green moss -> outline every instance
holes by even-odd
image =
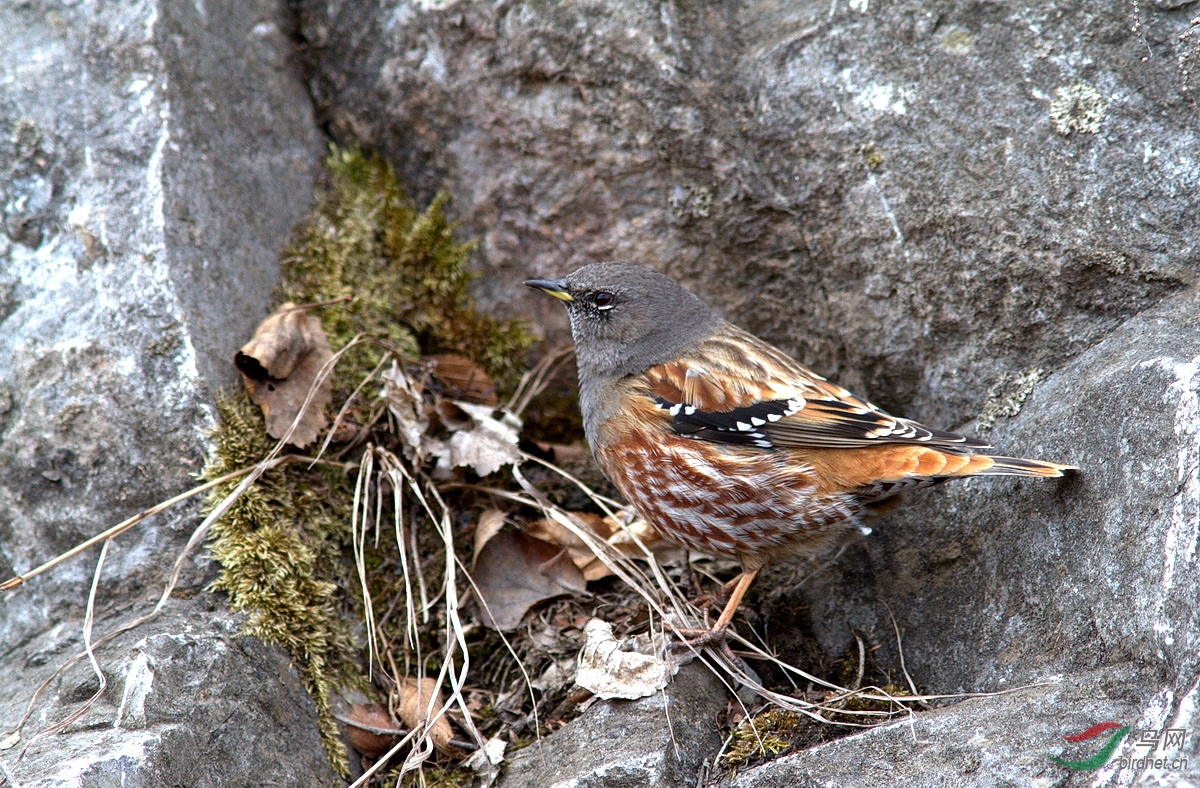
[[[444,213],[445,195],[421,212],[405,196],[392,167],[379,157],[334,148],[326,161],[329,185],[318,196],[315,210],[298,228],[285,255],[279,302],[331,302],[316,310],[335,352],[360,333],[378,341],[355,347],[340,360],[335,375],[335,409],[383,357],[387,347],[408,358],[435,352],[458,352],[478,362],[501,385],[514,383],[531,337],[524,324],[498,321],[477,312],[466,291],[472,277],[464,268],[473,244],[456,242]],[[210,549],[222,568],[212,588],[229,593],[231,608],[248,613],[246,632],[286,648],[317,705],[326,751],[338,772],[348,776],[348,763],[330,707],[330,694],[335,687],[365,685],[358,650],[350,636],[351,622],[361,620],[362,604],[351,558],[350,531],[353,482],[339,471],[297,464],[276,467],[257,480],[210,531]],[[208,480],[261,461],[273,448],[260,411],[241,393],[218,398],[219,425],[211,436],[214,446],[203,474]],[[207,502],[209,512],[237,486],[237,480],[214,490]],[[377,567],[389,560],[382,552],[366,556],[368,566]]]
[[[886,700],[878,700],[858,694],[852,694],[837,703],[837,707],[848,712],[864,711],[898,713],[905,709],[901,704]],[[845,652],[838,681],[843,687],[857,688],[861,679],[858,649],[851,645]],[[893,682],[888,682],[878,687],[884,695],[895,697],[899,697],[912,695],[908,689]],[[830,713],[829,719],[860,723],[870,720],[862,715]],[[863,691],[869,695],[880,695],[880,691],[874,691],[869,688]],[[861,672],[868,676],[869,664]]]
[[[415,771],[408,772],[401,777],[395,769],[388,779],[390,784],[396,784],[395,780],[399,777],[399,785],[403,788],[467,788],[474,784],[476,775],[473,770],[453,767],[427,766],[422,768],[419,772]]]
[[[327,471],[309,471],[301,466],[285,465],[268,471],[240,497],[210,531],[210,551],[222,568],[212,589],[228,592],[232,609],[249,614],[244,632],[285,648],[317,705],[319,721],[330,760],[342,776],[348,775],[348,763],[330,707],[331,686],[359,683],[347,619],[341,614],[346,599],[334,579],[336,562],[346,545],[349,527],[343,514],[330,502],[346,495],[345,484]],[[257,463],[269,452],[272,442],[266,434],[263,416],[243,392],[235,396],[219,396],[217,402],[220,424],[212,436],[215,444],[203,474],[210,479]],[[207,502],[208,511],[231,493],[240,479],[215,488]]]
[[[862,146],[859,152],[868,168],[872,171],[878,171],[883,165],[885,158],[883,152],[874,143],[867,143]]]
[[[803,730],[803,717],[797,713],[775,708],[743,721],[734,731],[723,759],[724,765],[734,770],[761,758],[778,756],[792,748],[794,740],[800,736]]]
[[[320,310],[323,325],[335,350],[362,332],[381,340],[402,354],[412,357],[420,353],[459,352],[480,364],[500,385],[515,383],[524,353],[533,339],[524,323],[499,321],[476,310],[467,291],[473,275],[464,268],[474,244],[454,241],[454,227],[444,215],[447,196],[441,193],[425,211],[418,211],[402,190],[393,168],[384,159],[355,150],[335,148],[326,160],[329,186],[285,253],[280,300],[302,303],[348,299]],[[384,350],[367,345],[338,370],[339,391],[376,363]]]

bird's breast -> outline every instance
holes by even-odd
[[[816,499],[817,481],[810,466],[795,462],[790,453],[714,443],[677,434],[671,426],[669,416],[650,399],[631,390],[609,417],[597,423],[593,452],[600,467],[637,512],[651,521],[667,538],[704,553],[744,556],[804,540],[827,523],[844,520],[850,515],[839,501]]]

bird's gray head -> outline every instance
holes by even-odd
[[[637,264],[625,262],[601,262],[588,265],[559,280],[529,280],[524,284],[544,291],[564,301],[569,315],[581,375],[620,376],[639,373],[667,361],[692,348],[711,335],[722,325],[723,320],[702,301],[667,277]]]

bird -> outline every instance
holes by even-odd
[[[895,416],[810,370],[769,343],[731,324],[699,298],[666,276],[634,262],[610,261],[588,264],[558,280],[527,279],[524,284],[559,299],[566,306],[575,348],[585,435],[596,463],[637,514],[651,522],[665,538],[695,552],[737,558],[742,571],[725,589],[728,600],[704,641],[723,638],[746,592],[762,568],[771,562],[818,556],[870,530],[863,522],[871,514],[892,505],[900,494],[953,479],[975,476],[1061,477],[1076,466],[986,453],[988,442]]]

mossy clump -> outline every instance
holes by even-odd
[[[222,568],[212,589],[228,592],[232,609],[249,614],[244,631],[286,649],[316,705],[328,757],[339,772],[348,775],[348,765],[329,703],[332,687],[358,683],[360,674],[344,609],[347,603],[334,570],[349,543],[348,516],[335,501],[349,501],[348,483],[337,473],[282,465],[267,471],[235,501],[228,511],[209,531],[209,549]],[[220,421],[212,436],[214,445],[203,473],[210,480],[262,461],[274,442],[267,436],[263,416],[242,392],[235,396],[219,396],[216,402]],[[233,492],[240,478],[215,488],[207,501],[208,511]]]
[[[854,692],[836,703],[836,707],[846,713],[828,712],[830,720],[858,723],[868,722],[871,718],[854,712],[868,712],[892,714],[903,713],[906,709],[901,703],[887,700],[882,696],[895,697],[903,697],[912,695],[909,689],[894,682],[876,668],[872,670],[870,660],[860,667],[860,652],[853,645],[845,652],[838,681],[843,687],[859,688],[865,673],[870,668],[876,675],[875,680],[885,682],[871,687],[864,687],[862,693]]]
[[[284,256],[280,300],[298,303],[333,302],[319,311],[323,326],[335,351],[359,333],[375,337],[405,356],[414,357],[421,353],[455,352],[480,364],[502,388],[514,383],[532,337],[524,323],[499,320],[478,312],[466,290],[474,276],[464,267],[475,243],[454,241],[454,225],[445,218],[446,194],[439,194],[425,211],[419,211],[405,194],[392,166],[378,155],[372,156],[357,150],[334,148],[325,162],[329,183],[311,215],[304,221]],[[359,354],[339,366],[336,389],[343,390],[350,380],[355,382],[383,356],[383,348],[368,345],[354,350]]]
[[[794,742],[806,731],[805,718],[798,713],[776,708],[772,708],[756,716],[745,720],[734,730],[728,747],[722,760],[724,765],[734,771],[741,767],[764,759],[776,757],[793,748]]]
[[[407,772],[400,776],[398,769],[392,771],[388,778],[388,784],[398,785],[402,788],[468,788],[475,783],[476,773],[470,769],[450,766],[446,767],[425,765],[421,770]]]
[[[866,689],[863,694],[854,694],[839,702],[838,707],[844,712],[829,712],[829,720],[859,723],[879,721],[879,714],[899,714],[906,711],[906,707],[898,701],[887,700],[879,696],[886,696],[900,698],[912,695],[907,688],[893,683],[887,683],[875,689]],[[861,714],[861,712],[873,712],[871,716]]]
[[[335,375],[335,411],[391,349],[403,360],[443,351],[463,354],[485,369],[501,388],[514,384],[531,337],[523,323],[499,321],[477,312],[466,291],[472,276],[464,268],[473,244],[457,242],[444,213],[445,195],[420,212],[404,194],[392,167],[380,157],[335,147],[326,161],[329,182],[285,253],[278,301],[322,305],[314,308],[335,352],[362,333],[376,341],[356,345],[339,360]],[[341,468],[297,463],[277,466],[257,479],[210,530],[210,551],[223,568],[212,588],[229,593],[231,608],[248,613],[246,632],[286,648],[317,705],[326,750],[336,770],[348,776],[348,762],[330,706],[330,693],[337,687],[366,686],[360,649],[350,636],[352,621],[361,620],[363,601],[356,581],[350,533],[354,495],[353,481]],[[243,392],[217,399],[219,422],[211,437],[214,445],[203,475],[209,480],[259,463],[275,444],[268,436],[262,415]],[[207,502],[209,512],[235,489],[240,478],[214,489]],[[378,565],[380,556],[368,555],[367,566]]]

